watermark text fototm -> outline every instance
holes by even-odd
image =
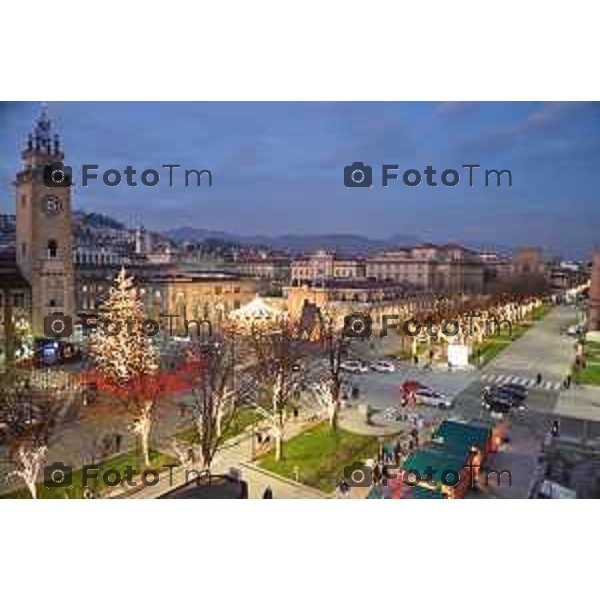
[[[437,187],[439,182],[446,187],[455,187],[461,182],[461,173],[456,169],[443,169],[438,177],[438,170],[429,165],[422,171],[414,168],[407,169],[401,172],[399,164],[382,164],[381,169],[381,186],[385,188],[389,187],[391,181],[400,180],[406,187],[417,187],[423,182],[430,187]],[[348,188],[373,188],[373,168],[361,162],[355,162],[350,165],[344,167],[344,185]],[[507,169],[486,169],[484,182],[485,188],[494,185],[501,187],[502,183],[511,187],[513,183],[512,172]],[[468,187],[475,187],[479,176],[477,170],[481,168],[481,164],[463,164],[462,169],[468,170]],[[467,176],[467,172],[462,174]]]
[[[137,187],[139,183],[147,187],[154,187],[160,184],[161,176],[159,170],[151,168],[142,170],[138,175],[139,169],[134,169],[132,165],[128,165],[122,170],[111,168],[100,172],[100,164],[83,164],[81,170],[81,183],[83,187],[88,187],[91,182],[101,180],[107,187],[117,187],[123,182],[130,187]],[[186,169],[182,172],[178,171],[183,167],[179,164],[164,164],[159,167],[168,171],[162,173],[164,179],[168,177],[168,187],[174,187],[178,182],[185,187],[201,187],[204,180],[204,186],[213,187],[213,175],[209,169]],[[44,185],[49,188],[73,187],[73,168],[61,162],[57,162],[46,166],[43,175]]]
[[[175,327],[179,324],[176,320],[181,318],[180,315],[161,313],[159,317],[169,322],[166,328],[163,323],[153,319],[145,319],[140,321],[130,318],[122,320],[108,319],[95,314],[84,314],[80,318],[83,337],[96,334],[114,337],[123,334],[131,336],[142,335],[146,337],[156,337],[161,331],[172,338],[176,336]],[[74,331],[73,317],[62,313],[54,313],[44,316],[44,333],[46,337],[55,338],[67,338],[72,336]],[[199,339],[205,341],[212,339],[212,324],[208,319],[192,320],[183,319],[183,335],[188,338],[192,333]]]
[[[164,464],[158,469],[146,469],[139,471],[131,465],[127,465],[120,469],[106,468],[97,464],[84,464],[81,469],[81,486],[87,488],[101,483],[105,487],[115,487],[120,486],[134,488],[140,485],[147,487],[157,486],[163,476],[167,475],[164,470],[168,470],[168,478],[169,486],[174,486],[173,469],[180,466],[176,464]],[[44,485],[48,488],[73,488],[73,468],[61,462],[55,462],[44,468]],[[184,469],[185,484],[195,481],[197,485],[212,484],[212,476],[210,470]]]
[[[497,486],[504,485],[502,478],[504,475],[510,488],[512,484],[512,472],[507,469],[500,470],[488,469],[483,470],[480,464],[468,463],[462,467],[461,472],[454,469],[446,469],[440,472],[431,465],[422,470],[411,469],[403,470],[396,464],[386,464],[382,470],[383,474],[380,482],[384,487],[388,487],[390,481],[397,479],[400,475],[403,484],[413,487],[423,484],[434,486],[439,483],[448,487],[457,487],[461,482],[465,484],[465,478],[468,478],[468,487],[474,489],[479,485],[489,486],[491,480]],[[344,480],[349,487],[370,487],[375,483],[372,468],[364,463],[357,462],[344,468]]]
[[[512,336],[512,324],[508,319],[484,318],[483,323],[479,322],[481,315],[477,313],[464,314],[464,319],[468,319],[468,326],[465,332],[457,319],[445,319],[438,321],[431,316],[426,318],[422,322],[414,318],[406,319],[402,322],[398,315],[382,315],[379,325],[379,337],[387,337],[390,331],[396,333],[400,332],[411,337],[415,337],[424,333],[430,337],[437,337],[440,333],[447,337],[452,337],[462,333],[466,333],[471,336],[475,333],[475,326],[482,327],[485,335],[500,335],[502,326],[506,326],[509,336]],[[343,330],[344,337],[365,339],[373,337],[373,318],[365,313],[352,313],[344,317]]]

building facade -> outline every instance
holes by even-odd
[[[588,331],[600,331],[600,251],[594,254],[591,273],[591,284],[589,292],[588,307]]]
[[[391,281],[411,285],[424,291],[449,294],[467,292],[480,293],[484,286],[484,265],[479,256],[475,253],[456,245],[439,246],[428,244],[413,248],[379,252],[366,260],[366,278],[380,281]]]
[[[336,279],[352,280],[353,279],[364,279],[366,275],[366,269],[364,260],[359,258],[341,257],[332,252],[324,250],[320,250],[301,259],[293,261],[291,267],[291,278],[292,284],[297,285],[306,283],[310,284],[315,282]]]

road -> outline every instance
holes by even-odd
[[[448,411],[423,407],[419,407],[420,414],[441,420],[445,418],[476,419],[490,416],[481,405],[481,391],[484,386],[494,382],[511,381],[525,384],[529,389],[527,409],[511,415],[508,433],[508,441],[499,453],[490,458],[489,467],[497,470],[510,469],[512,476],[512,486],[504,485],[486,490],[485,497],[516,498],[526,498],[537,464],[537,459],[543,438],[556,417],[561,385],[573,359],[573,339],[561,334],[561,330],[575,320],[573,308],[560,306],[554,309],[496,357],[481,371],[452,372],[422,370],[411,365],[403,366],[394,374],[370,373],[353,377],[361,389],[364,400],[377,409],[398,403],[398,387],[404,379],[415,379],[428,385],[454,399],[454,407]],[[538,386],[535,379],[538,372],[542,375],[542,384]]]

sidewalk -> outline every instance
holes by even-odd
[[[229,441],[217,452],[211,468],[212,473],[227,473],[232,469],[237,470],[248,484],[249,498],[261,498],[266,487],[271,487],[274,498],[300,499],[305,498],[323,499],[330,497],[318,490],[264,471],[252,464],[252,452],[253,444],[251,432],[245,432]],[[150,499],[158,497],[172,488],[185,483],[185,467],[173,468],[171,482],[167,471],[156,486],[148,487],[142,487],[134,494],[116,494],[111,497],[128,497],[138,499]],[[285,436],[287,440],[307,429],[315,426],[317,422],[299,418],[299,421],[291,421],[287,424]],[[197,470],[201,470],[200,466],[196,465]]]

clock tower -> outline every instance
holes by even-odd
[[[44,336],[44,317],[53,313],[62,313],[74,317],[74,272],[72,242],[71,183],[70,169],[62,169],[64,157],[59,136],[52,131],[52,125],[44,108],[22,152],[22,167],[16,178],[16,259],[21,272],[31,287],[31,321],[34,337]]]

